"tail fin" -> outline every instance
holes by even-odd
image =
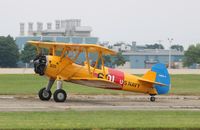
[[[160,83],[165,84],[168,86],[163,86],[156,84],[154,86],[156,89],[158,94],[165,94],[169,92],[171,86],[170,81],[170,77],[167,69],[165,65],[160,63],[156,64],[151,68],[151,71],[156,72],[156,75],[155,82],[159,82]]]

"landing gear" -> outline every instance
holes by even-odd
[[[66,98],[67,98],[67,94],[66,93],[62,88],[62,81],[61,80],[57,80],[57,90],[54,92],[53,97],[55,102],[65,102]]]
[[[41,100],[46,101],[50,100],[52,94],[51,91],[47,90],[45,89],[47,88],[43,88],[39,91],[38,95],[40,99]]]
[[[54,101],[57,102],[64,102],[65,101],[67,96],[66,92],[62,89],[59,89],[55,91],[53,95]]]
[[[39,95],[40,100],[45,101],[46,101],[50,100],[52,93],[51,92],[51,88],[55,80],[53,79],[49,79],[49,81],[47,85],[47,87],[43,88],[38,92],[38,97]]]
[[[150,97],[150,101],[155,102],[156,100],[156,98],[154,97]]]
[[[150,99],[151,102],[155,102],[156,98],[155,99],[155,95],[149,95],[151,96]]]
[[[50,100],[52,95],[51,90],[52,87],[54,82],[56,81],[54,79],[50,79],[48,83],[47,87],[43,88],[39,91],[38,95],[40,99],[40,100],[45,101],[46,101]],[[66,100],[67,96],[66,92],[62,89],[62,82],[63,81],[59,80],[57,82],[57,90],[54,92],[53,97],[54,101],[57,102],[64,102]]]

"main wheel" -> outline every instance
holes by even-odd
[[[40,99],[41,100],[46,101],[50,100],[52,94],[51,91],[47,91],[46,88],[42,88],[39,92],[38,95]]]
[[[155,102],[155,99],[157,99],[153,96],[151,96],[150,99],[151,102]]]
[[[65,101],[67,96],[66,92],[62,89],[59,89],[55,91],[53,97],[55,102],[64,102]]]

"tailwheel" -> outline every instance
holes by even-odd
[[[150,99],[151,102],[155,102],[156,98],[153,96],[151,96]]]
[[[50,100],[52,94],[51,91],[46,90],[46,88],[42,88],[39,92],[38,95],[40,99],[41,100],[46,101]]]
[[[59,89],[55,91],[53,97],[55,102],[64,102],[65,101],[67,96],[66,92],[62,89]]]

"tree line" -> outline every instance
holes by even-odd
[[[25,44],[24,48],[19,54],[19,51],[14,39],[10,36],[4,37],[5,36],[1,36],[0,39],[0,68],[17,67],[17,63],[20,61],[24,63],[28,63],[35,58],[37,54],[37,48],[29,44]],[[104,56],[105,61],[106,60],[108,60],[106,64],[107,65],[111,67],[113,67],[113,65],[121,65],[125,64],[126,60],[124,58],[121,53],[119,53],[114,57],[114,61],[112,58],[112,62],[110,62],[111,58],[112,57]],[[48,50],[47,49],[43,49],[43,53],[46,54],[48,54]]]
[[[163,45],[161,44],[156,43],[154,44],[147,44],[145,45],[146,49],[165,49]],[[173,45],[169,48],[177,50],[178,51],[183,52],[184,51],[184,47],[181,45],[176,44],[174,45]]]
[[[33,46],[29,44],[25,44],[24,49],[23,51],[19,52],[18,48],[15,42],[14,38],[9,35],[7,36],[0,36],[0,66],[1,68],[12,67],[17,67],[17,63],[20,61],[24,63],[29,63],[36,55],[36,48]],[[195,44],[197,45],[190,45],[188,49],[184,53],[184,57],[183,62],[184,66],[190,66],[194,64],[200,64],[200,44]],[[113,67],[115,66],[124,65],[127,60],[126,59],[122,54],[120,51],[116,56],[113,57],[109,56],[104,56],[104,59],[107,66]],[[154,43],[156,44],[147,44],[146,47],[148,49],[164,49],[164,46],[161,44]],[[175,49],[178,51],[184,51],[184,50],[183,46],[176,44],[178,45],[173,45],[172,44],[171,49]]]

